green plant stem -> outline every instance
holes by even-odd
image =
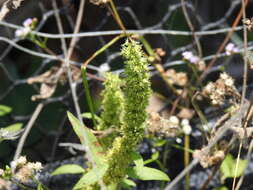
[[[126,29],[120,17],[113,1],[114,0],[110,0],[109,2],[112,9],[113,14],[116,21],[120,27],[124,32],[126,35]]]
[[[94,58],[103,52],[108,48],[115,43],[120,39],[126,36],[125,34],[120,34],[122,35],[119,35],[114,38],[109,42],[101,48],[98,50],[90,57],[83,63],[82,67],[86,67]]]
[[[169,145],[180,150],[183,150],[185,152],[186,151],[192,154],[194,151],[195,150],[189,149],[185,148],[187,147],[182,147],[182,146],[175,144],[171,144],[173,145]]]
[[[189,164],[189,160],[190,160],[189,156],[189,152],[185,150],[189,150],[190,148],[190,139],[189,135],[185,135],[184,138],[184,148],[185,146],[184,155],[184,163],[185,169]],[[185,180],[185,190],[190,190],[190,175],[189,171],[186,175]]]
[[[94,105],[91,97],[88,83],[87,76],[86,67],[84,66],[83,65],[81,69],[82,75],[83,83],[85,91],[86,98],[88,103],[89,108],[92,115],[92,119],[94,126],[96,126],[95,113],[94,109]]]

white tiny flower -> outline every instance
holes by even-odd
[[[183,143],[182,142],[182,139],[180,138],[176,138],[176,142],[179,144]]]
[[[230,78],[225,81],[225,85],[230,86],[230,87],[234,85],[234,83],[233,79]]]
[[[31,28],[27,27],[24,27],[26,28],[16,30],[15,32],[15,36],[19,38],[23,38],[27,36],[31,31]]]
[[[227,50],[225,51],[232,51],[234,49],[235,45],[232,43],[228,43],[225,49]]]
[[[27,27],[26,26],[23,30],[23,35],[25,36],[29,33],[31,32],[31,28]]]
[[[183,52],[182,55],[184,59],[189,60],[193,57],[193,53],[189,51],[185,51],[187,52]]]
[[[29,18],[28,18],[23,22],[23,26],[26,27],[30,27],[33,22],[33,19]]]
[[[19,38],[20,37],[23,35],[23,30],[21,29],[17,29],[15,32],[15,36]]]
[[[43,168],[41,163],[40,162],[36,162],[35,164],[34,162],[34,169],[37,171],[39,171]]]
[[[99,68],[100,70],[100,72],[104,73],[102,72],[106,72],[110,71],[111,68],[110,67],[108,63],[103,63],[105,64],[101,64]]]
[[[21,156],[16,160],[18,166],[19,165],[23,165],[27,163],[27,160],[25,156]]]
[[[225,73],[221,73],[220,76],[221,79],[225,80],[229,78],[228,74],[224,72]]]
[[[172,124],[177,125],[179,124],[179,119],[175,116],[171,116],[169,119],[169,120]]]
[[[195,64],[199,62],[200,61],[199,57],[195,56],[193,56],[188,60],[192,63]]]
[[[209,94],[211,94],[211,93],[214,89],[214,84],[210,82],[211,83],[208,83],[204,89],[205,92]]]
[[[190,125],[183,125],[183,129],[182,127],[184,133],[187,135],[190,135],[192,131],[192,129]]]
[[[15,161],[11,161],[10,165],[12,170],[16,170],[15,169],[17,166],[17,162]]]
[[[183,119],[181,122],[181,124],[182,126],[187,125],[189,125],[189,120],[187,119]]]
[[[225,46],[226,55],[230,55],[234,53],[238,53],[239,51],[239,49],[232,43],[228,43],[226,47]]]

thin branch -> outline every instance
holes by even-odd
[[[44,104],[43,103],[39,103],[36,108],[33,114],[26,127],[25,128],[25,129],[20,139],[19,140],[13,160],[17,160],[20,156],[21,153],[23,149],[24,144],[29,133],[42,110],[44,106]]]

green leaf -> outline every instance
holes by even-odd
[[[133,181],[129,179],[124,178],[120,183],[123,188],[130,189],[132,187],[136,187],[136,183]]]
[[[159,152],[154,152],[156,153],[153,153],[151,157],[154,161],[158,159],[159,157]]]
[[[88,172],[81,177],[74,187],[73,190],[76,190],[84,188],[86,186],[91,185],[95,183],[101,179],[104,175],[107,169],[107,168],[106,164],[105,166],[99,168],[93,169]]]
[[[223,175],[222,178],[223,179],[236,177],[240,177],[243,173],[244,169],[245,169],[247,164],[247,160],[239,160],[238,165],[237,171],[235,174],[236,161],[231,154],[228,154],[222,163],[220,168]]]
[[[159,180],[168,181],[170,180],[168,176],[163,172],[157,169],[147,167],[143,166],[145,167],[137,167],[129,168],[127,172],[127,173],[130,177],[142,180]]]
[[[9,132],[16,132],[21,130],[23,125],[22,123],[16,123],[11,125],[10,125],[6,127],[2,128],[2,130],[5,130]]]
[[[88,146],[91,154],[91,158],[95,163],[97,167],[99,167],[105,165],[105,161],[104,156],[105,152],[97,139],[89,129],[81,124],[80,121],[69,112],[67,112],[68,117],[70,121],[75,132],[79,138],[84,147]]]
[[[68,164],[61,166],[54,170],[51,174],[52,176],[56,175],[65,174],[77,174],[84,173],[85,171],[81,166],[74,164]]]
[[[0,116],[3,116],[11,112],[12,110],[12,108],[4,105],[0,105]]]
[[[154,145],[156,147],[160,147],[166,144],[167,141],[164,139],[157,139]]]
[[[131,155],[131,157],[134,162],[137,168],[138,167],[143,167],[144,165],[143,159],[141,155],[137,152],[132,152]]]
[[[43,185],[39,183],[37,187],[37,190],[44,190],[42,186]]]

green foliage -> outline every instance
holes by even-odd
[[[22,131],[22,128],[23,124],[21,123],[17,123],[10,125],[6,127],[0,128],[0,142],[4,141],[5,140],[15,140]],[[0,106],[0,116],[3,116],[10,113],[12,110],[13,109],[7,106],[1,105]]]
[[[133,187],[136,187],[136,185],[134,181],[130,180],[125,178],[126,179],[123,179],[120,183],[120,184],[123,188],[130,189]]]
[[[80,121],[69,112],[67,114],[70,121],[75,132],[79,138],[81,142],[84,146],[85,148],[89,148],[90,152],[91,155],[89,155],[98,167],[101,166],[102,166],[106,163],[105,162],[103,155],[104,151],[97,139],[90,130],[81,124]]]
[[[220,169],[222,173],[222,179],[230,178],[239,177],[243,174],[244,169],[245,169],[247,164],[247,160],[242,160],[240,159],[238,163],[238,168],[236,174],[235,171],[236,165],[236,161],[231,154],[228,154],[222,163]]]
[[[110,128],[120,128],[122,121],[123,99],[123,95],[121,91],[121,85],[122,81],[120,80],[118,76],[111,73],[107,73],[106,75],[106,79],[104,83],[105,88],[102,93],[103,98],[102,105],[102,109],[103,111],[101,115],[101,121],[99,126],[98,124],[98,130],[104,130]]]
[[[168,176],[163,172],[157,169],[144,166],[143,167],[139,167],[135,166],[136,167],[128,168],[127,175],[128,173],[128,177],[129,176],[136,179],[145,180],[159,180],[168,181],[170,180]]]
[[[12,108],[4,105],[0,105],[0,116],[3,116],[11,112],[12,110]]]
[[[23,125],[22,123],[17,123],[10,125],[6,127],[2,128],[2,130],[7,131],[11,133],[13,133],[17,132],[21,130]]]
[[[51,173],[52,176],[56,175],[65,174],[75,174],[84,173],[85,171],[81,166],[74,164],[67,164],[59,167]]]
[[[127,40],[122,49],[122,54],[125,59],[125,70],[126,78],[124,78],[124,83],[126,88],[123,90],[124,96],[124,113],[122,121],[122,137],[116,138],[113,144],[112,149],[108,152],[107,156],[107,160],[109,167],[105,175],[104,180],[105,184],[115,183],[119,183],[124,177],[126,173],[128,166],[131,161],[130,156],[131,152],[135,149],[138,142],[143,138],[145,122],[147,117],[146,108],[148,104],[148,100],[151,92],[150,85],[147,59],[146,59],[139,43],[131,40]]]
[[[123,94],[121,90],[122,82],[117,75],[111,73],[107,73],[105,76],[106,79],[104,83],[105,88],[102,93],[103,98],[102,105],[102,109],[103,111],[101,115],[101,119],[98,126],[97,127],[98,130],[105,130],[109,129],[113,130],[110,134],[100,139],[100,142],[103,144],[106,149],[111,148],[112,144],[112,143],[117,136],[122,125],[122,118],[124,107],[123,108],[124,104]]]
[[[126,59],[125,64],[126,65],[125,70],[126,77],[125,80],[125,85],[126,87],[124,92],[125,104],[125,113],[123,119],[123,132],[126,138],[132,139],[130,141],[133,147],[143,138],[144,132],[144,123],[147,118],[147,114],[146,109],[151,91],[149,77],[150,79],[148,68],[148,64],[147,60],[144,56],[144,54],[138,42],[134,41],[128,41],[123,45],[122,54],[125,59]]]
[[[108,129],[113,129],[113,131],[104,137],[97,139],[89,129],[81,125],[80,121],[68,112],[68,117],[72,125],[75,132],[86,149],[88,149],[90,159],[95,163],[96,167],[94,165],[86,171],[74,187],[74,189],[96,189],[99,181],[103,180],[108,190],[117,189],[118,184],[128,188],[135,186],[134,182],[126,178],[127,175],[133,178],[144,180],[163,180],[168,181],[169,179],[167,175],[161,171],[144,166],[144,162],[140,154],[135,151],[137,144],[142,140],[144,133],[145,122],[147,118],[147,114],[146,109],[151,91],[150,85],[147,59],[146,59],[139,43],[131,40],[127,40],[122,49],[122,54],[125,59],[125,71],[126,77],[121,79],[116,75],[109,73],[106,74],[105,88],[102,93],[103,97],[102,106],[103,111],[100,119],[96,119],[100,123],[95,127],[102,132]],[[68,167],[74,167],[73,171],[79,173],[85,172],[78,166],[62,166],[53,172],[54,175],[68,173]],[[94,118],[93,114],[86,113],[81,116],[88,118]],[[152,161],[157,159],[159,155],[154,153]],[[130,167],[130,163],[134,163],[135,166]],[[103,142],[104,147],[101,146],[99,142]],[[122,89],[122,84],[125,87]]]
[[[81,177],[77,183],[74,187],[73,189],[75,190],[84,188],[84,187],[88,189],[93,187],[91,186],[93,185],[99,181],[100,180],[101,180],[105,173],[107,169],[107,168],[106,164],[105,166],[101,166],[95,169],[93,169],[89,171]]]

